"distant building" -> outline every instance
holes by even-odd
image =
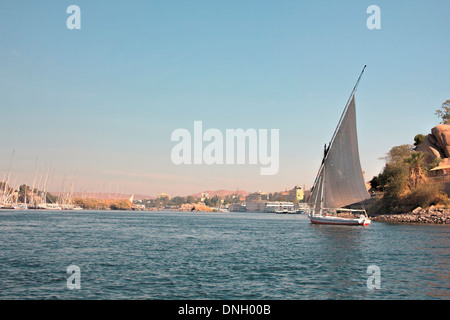
[[[302,188],[297,185],[292,189],[289,192],[289,197],[298,201],[296,202],[301,202],[304,198],[304,193]]]
[[[246,203],[246,211],[251,212],[264,212],[265,204],[265,202],[261,201],[252,201]]]
[[[265,193],[262,193],[258,191],[258,192],[253,193],[248,195],[246,198],[246,202],[252,202],[268,200],[269,199],[269,195]]]
[[[444,188],[444,192],[449,196],[450,196],[450,165],[446,165],[441,163],[440,165],[436,167],[431,169],[428,178],[432,181],[443,184]]]
[[[295,210],[294,205],[294,203],[290,202],[267,202],[265,203],[264,212],[274,212],[293,211]]]
[[[201,193],[201,200],[200,201],[202,202],[206,199],[210,198],[208,193]]]
[[[280,211],[291,211],[295,210],[293,202],[273,201],[255,201],[251,202],[247,202],[246,207],[246,211],[249,212],[272,212],[274,213]]]
[[[249,194],[246,198],[246,211],[251,212],[268,212],[287,211],[291,211],[295,210],[296,204],[302,202],[304,198],[304,191],[301,187],[297,185],[292,189],[287,189],[283,191],[271,193],[263,193],[259,191]]]
[[[304,198],[304,193],[303,189],[299,186],[296,186],[292,189],[286,189],[285,191],[281,191],[272,193],[269,194],[268,200],[273,201],[284,201],[297,203],[301,202]]]
[[[247,205],[238,203],[234,203],[229,205],[228,210],[231,212],[245,212],[246,210],[246,206]]]

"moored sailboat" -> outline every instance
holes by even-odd
[[[357,138],[356,119],[355,92],[366,66],[364,66],[347,103],[334,133],[328,147],[325,146],[323,159],[309,198],[308,204],[311,209],[309,216],[311,223],[316,224],[351,225],[358,225],[365,226],[369,225],[371,221],[368,217],[364,207],[360,210],[350,209],[343,208],[355,203],[362,202],[370,197],[365,185],[360,162]],[[348,215],[360,214],[352,218],[339,216],[343,211]]]

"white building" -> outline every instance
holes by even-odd
[[[296,210],[294,208],[294,203],[290,202],[266,202],[265,205],[264,212],[273,212],[273,213],[282,211],[281,212],[285,211],[287,212]]]
[[[251,212],[264,212],[265,206],[265,202],[259,201],[250,201],[252,202],[247,202],[246,207],[246,211]]]
[[[247,212],[269,212],[273,213],[283,211],[294,211],[294,203],[290,202],[279,202],[259,201],[254,201],[250,202],[247,202],[246,209]]]

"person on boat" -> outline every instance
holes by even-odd
[[[324,162],[330,147],[330,144],[327,148],[326,142],[324,145],[324,153],[323,162]]]

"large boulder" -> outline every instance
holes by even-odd
[[[450,125],[441,124],[431,129],[431,133],[426,136],[422,144],[419,145],[416,150],[421,151],[427,154],[427,161],[430,162],[437,158],[441,158],[443,162],[448,162],[448,158],[446,161],[445,159],[450,157]]]
[[[450,157],[450,125],[446,125],[442,124],[435,127],[431,130],[432,134],[436,139],[437,140],[437,144],[440,146],[444,153],[446,158]]]

